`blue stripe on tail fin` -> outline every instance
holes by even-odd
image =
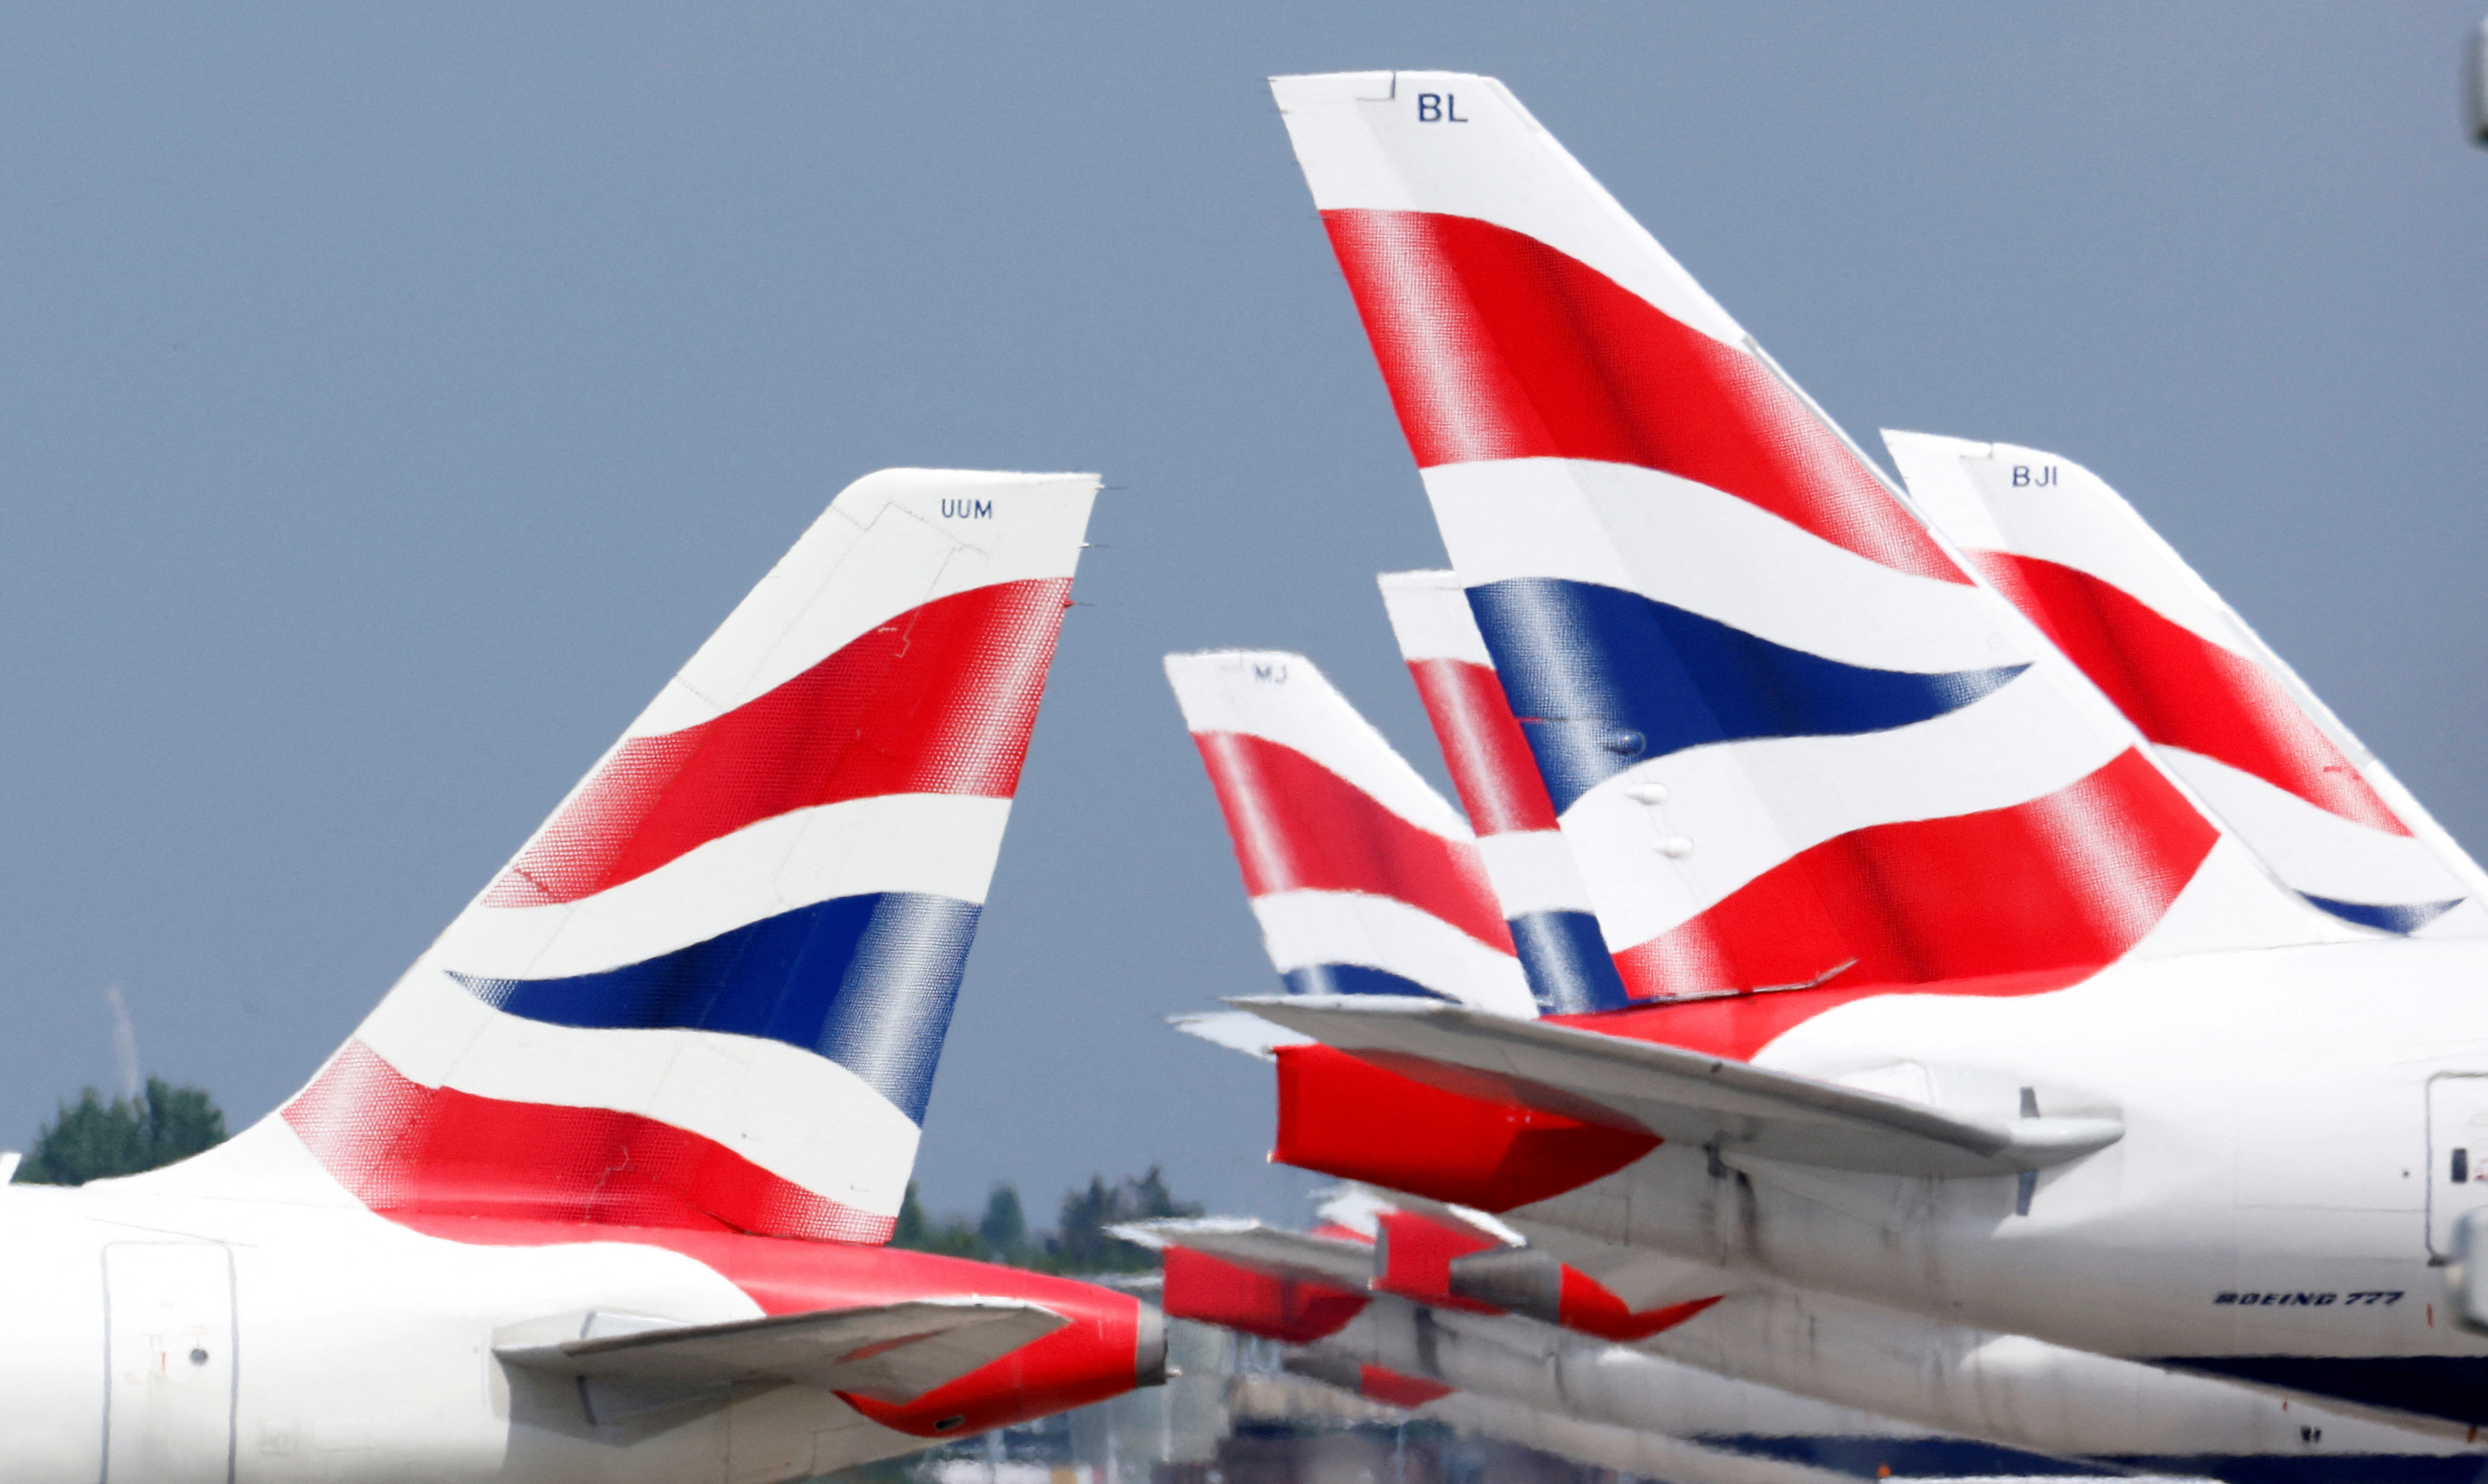
[[[1558,578],[1515,578],[1472,588],[1467,595],[1515,715],[1520,719],[1559,813],[1598,783],[1642,761],[1707,743],[1779,737],[1846,736],[1893,729],[1947,714],[1990,694],[2022,673],[2026,664],[1936,674],[1854,666],[1777,644],[1691,611],[1613,587]]]
[[[451,975],[480,998],[511,1016],[579,1028],[693,1029],[764,1038],[813,1050],[847,1068],[919,1124],[979,910],[977,905],[921,893],[886,892],[837,898],[783,912],[645,961],[585,975],[534,980]]]

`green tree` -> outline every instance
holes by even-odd
[[[1161,1167],[1153,1165],[1144,1176],[1110,1187],[1096,1174],[1087,1188],[1066,1191],[1052,1253],[1057,1270],[1074,1273],[1131,1272],[1153,1268],[1159,1259],[1147,1249],[1110,1236],[1107,1229],[1123,1221],[1201,1216],[1203,1209],[1199,1203],[1175,1202],[1164,1180]]]
[[[987,1255],[1000,1260],[1017,1262],[1025,1256],[1029,1245],[1024,1210],[1015,1189],[1006,1182],[993,1188],[983,1218],[978,1222],[977,1233]]]
[[[1101,1175],[1094,1175],[1086,1190],[1074,1187],[1063,1198],[1052,1250],[1058,1266],[1071,1272],[1105,1271],[1117,1265],[1110,1261],[1109,1247],[1127,1246],[1113,1241],[1103,1230],[1117,1219],[1116,1191],[1105,1183]]]
[[[922,1206],[915,1183],[910,1183],[889,1245],[895,1247],[975,1259],[984,1255],[976,1230],[961,1218],[931,1218]]]
[[[911,1180],[906,1188],[901,1206],[889,1246],[913,1250],[924,1250],[931,1231],[931,1223],[920,1201],[917,1183]]]
[[[1143,1177],[1125,1182],[1129,1196],[1130,1213],[1126,1219],[1199,1218],[1206,1209],[1199,1202],[1176,1202],[1164,1179],[1161,1167],[1153,1164]]]
[[[19,1182],[74,1186],[96,1179],[132,1174],[177,1162],[220,1143],[227,1137],[223,1115],[205,1091],[192,1087],[177,1087],[152,1076],[138,1099],[115,1099],[106,1105],[94,1087],[85,1088],[76,1104],[61,1104],[57,1116],[42,1126],[34,1147],[14,1176]]]
[[[1023,1202],[1010,1183],[994,1186],[981,1218],[973,1224],[963,1217],[933,1218],[923,1207],[916,1184],[909,1185],[889,1245],[894,1247],[950,1255],[1058,1273],[1143,1272],[1156,1266],[1156,1255],[1142,1247],[1110,1237],[1107,1228],[1123,1221],[1202,1215],[1202,1205],[1174,1200],[1159,1167],[1111,1186],[1098,1174],[1084,1188],[1066,1191],[1057,1231],[1033,1234],[1028,1229]]]

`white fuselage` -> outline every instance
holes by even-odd
[[[2488,1073],[2488,946],[2400,941],[2175,957],[2124,964],[2068,991],[2022,997],[1885,994],[1843,1004],[1790,1029],[1754,1059],[1758,1064],[1877,1088],[1921,1085],[1937,1107],[1993,1121],[2017,1116],[2026,1087],[2045,1115],[2113,1117],[2127,1132],[2109,1148],[2039,1176],[2026,1215],[2018,1215],[2015,1178],[1935,1180],[1833,1172],[1665,1144],[1619,1173],[1508,1215],[1521,1229],[1636,1246],[1915,1311],[1933,1318],[2129,1358],[2189,1361],[2275,1357],[2332,1361],[2394,1357],[2488,1358],[2488,1342],[2452,1327],[2432,1260],[2473,1188],[2450,1183],[2449,1147],[2468,1137],[2464,1077]]]
[[[456,1481],[750,1481],[797,1477],[924,1446],[924,1440],[875,1425],[826,1390],[746,1385],[657,1431],[588,1418],[578,1383],[503,1367],[494,1346],[574,1337],[591,1310],[697,1323],[757,1317],[759,1305],[710,1267],[673,1251],[619,1240],[533,1246],[469,1245],[423,1235],[360,1210],[150,1193],[108,1184],[79,1189],[0,1187],[0,1267],[12,1283],[0,1366],[0,1424],[11,1484],[274,1484],[297,1480],[452,1484]]]

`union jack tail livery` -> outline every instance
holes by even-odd
[[[1622,1007],[1628,998],[1602,938],[1586,889],[1560,834],[1554,809],[1485,649],[1456,573],[1385,574],[1378,579],[1392,625],[1464,807],[1479,836],[1479,847],[1538,1005],[1544,1013],[1574,1013]]]
[[[2132,727],[2045,637],[1967,571],[1691,277],[1491,78],[1401,72],[1281,78],[1273,86],[1484,639],[1631,996],[1662,1000],[1822,990],[1722,1010],[1703,1045],[1745,1056],[1795,1016],[1893,988],[2028,994],[2082,978],[2128,953],[2317,939],[2328,920],[2280,892],[2155,764]]]
[[[1524,1021],[1410,999],[1249,1000],[1255,1013],[1318,1042],[1279,1050],[1279,1160],[1483,1211],[1639,1307],[1658,1300],[1608,1247],[1770,1282],[1683,1326],[1799,1385],[2027,1437],[2064,1417],[2079,1453],[2128,1454],[2149,1412],[2192,1473],[2244,1478],[2320,1445],[2437,1468],[2428,1440],[2344,1442],[2303,1412],[2223,1406],[2078,1351],[2453,1423],[2463,1447],[2488,1420],[2478,1292],[2445,1275],[2488,1269],[2488,1073],[2480,1056],[2475,870],[2321,707],[2105,489],[2023,451],[1897,440],[1933,527],[1496,82],[1469,75],[1404,72],[1276,79],[1274,89],[1495,670],[1636,1006]],[[1928,1330],[1859,1312],[1849,1356],[1814,1297],[1915,1315]]]
[[[363,1205],[412,1225],[471,1217],[579,1221],[878,1243],[892,1231],[963,965],[993,871],[1097,482],[1088,476],[896,470],[848,487],[300,1093],[228,1149],[271,1170],[308,1157]]]
[[[1271,652],[1218,651],[1167,657],[1166,670],[1219,799],[1269,956],[1291,994],[1432,996],[1517,1017],[1534,1014],[1530,993],[1469,826],[1303,656]]]
[[[2156,752],[2286,884],[2333,916],[2378,931],[2446,937],[2488,932],[2480,870],[2377,759],[2117,491],[2080,465],[2039,450],[1887,431],[1882,435],[1919,509],[1956,543],[1984,578],[2016,604],[2117,704]]]

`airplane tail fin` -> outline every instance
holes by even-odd
[[[2073,982],[2129,954],[2319,940],[2330,931],[2320,914],[2282,892],[2151,758],[2131,726],[2040,632],[1972,574],[1714,300],[1492,78],[1400,71],[1274,79],[1273,89],[1421,472],[1453,565],[1632,996],[1663,1000],[1818,989],[1714,1039],[1742,1055],[1824,999],[1901,989],[2023,994]]]
[[[1456,573],[1425,572],[1382,574],[1378,580],[1395,632],[1463,804],[1479,835],[1479,848],[1538,1005],[1545,1013],[1575,1013],[1623,1007],[1628,997],[1603,939],[1585,885],[1564,843],[1551,800],[1507,700]]]
[[[2052,453],[1887,430],[1882,435],[1919,509],[1963,548],[1966,559],[2073,659],[2142,733],[2157,753],[2289,887],[2337,918],[2382,932],[2449,936],[2488,933],[2487,876],[2307,686],[2117,492],[2088,470]]]
[[[1270,652],[1218,651],[1167,657],[1166,671],[1217,794],[1269,956],[1290,994],[1434,996],[1512,1015],[1533,1014],[1529,992],[1468,825],[1303,656]]]
[[[300,1093],[228,1148],[301,1172],[302,1153],[365,1206],[398,1218],[499,1218],[728,1230],[783,1237],[879,1242],[890,1236],[912,1167],[929,1087],[1010,807],[1096,487],[1095,477],[892,469],[863,477],[842,492]]]

